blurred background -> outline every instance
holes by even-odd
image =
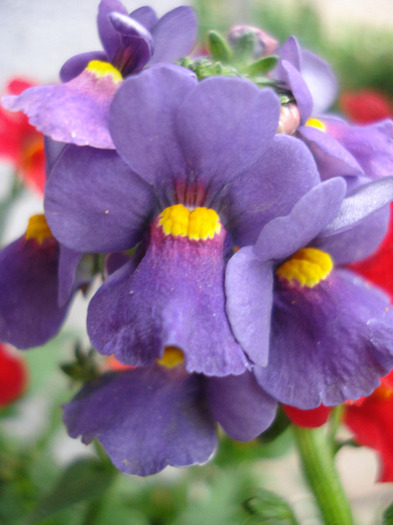
[[[74,308],[63,333],[44,348],[24,353],[29,377],[24,397],[0,413],[0,525],[21,525],[31,523],[50,525],[84,524],[88,525],[112,523],[139,525],[155,524],[196,525],[202,523],[219,525],[257,523],[241,503],[261,488],[273,490],[288,500],[304,525],[320,524],[311,497],[302,480],[288,429],[272,442],[267,439],[247,445],[224,441],[215,462],[203,467],[194,467],[180,471],[169,469],[152,478],[140,479],[106,473],[102,474],[88,469],[64,474],[64,468],[77,458],[95,457],[94,451],[67,437],[61,423],[61,404],[72,397],[70,383],[57,364],[69,360],[76,336],[88,345],[83,331],[85,303],[81,298]],[[376,90],[393,100],[393,3],[389,0],[251,0],[245,1],[197,0],[182,3],[195,6],[200,22],[200,46],[204,44],[209,29],[226,33],[231,26],[245,23],[263,28],[281,41],[294,33],[302,44],[330,62],[339,79],[342,91],[355,91],[366,88]],[[0,87],[3,91],[10,78],[20,75],[38,83],[55,83],[61,66],[71,55],[101,48],[95,23],[98,0],[63,0],[59,2],[44,0],[0,0]],[[375,484],[378,473],[378,461],[375,453],[367,449],[346,447],[338,453],[338,464],[346,490],[354,507],[356,525],[382,525],[382,511],[392,500],[392,484]],[[25,190],[11,207],[2,241],[3,245],[22,234],[31,214],[42,211],[42,196],[37,192]],[[12,182],[13,171],[9,161],[0,163],[0,197],[6,195]],[[152,0],[149,4],[161,15],[181,4],[175,0]],[[70,488],[78,481],[88,487],[95,485],[82,501]],[[130,12],[146,3],[138,0],[124,0]]]

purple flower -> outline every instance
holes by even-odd
[[[261,90],[247,80],[221,77],[210,78],[200,83],[187,70],[174,66],[155,66],[126,81],[115,96],[110,115],[111,132],[118,153],[67,146],[53,168],[47,187],[45,207],[50,226],[58,239],[72,250],[94,252],[117,252],[138,245],[134,259],[107,279],[89,304],[88,329],[93,345],[103,354],[115,354],[121,362],[135,366],[151,366],[167,346],[177,346],[184,352],[186,371],[218,376],[243,373],[249,365],[247,357],[234,337],[225,312],[224,274],[226,262],[234,245],[243,246],[255,242],[263,225],[275,216],[288,213],[298,198],[320,181],[313,159],[301,141],[289,136],[275,136],[280,109],[279,100],[270,89]]]
[[[46,135],[59,142],[113,149],[114,147],[108,128],[108,116],[110,104],[123,79],[138,72],[147,64],[151,65],[160,62],[173,62],[190,52],[196,40],[197,32],[197,23],[194,12],[190,7],[182,6],[171,11],[158,20],[154,11],[149,7],[141,7],[129,15],[119,0],[101,0],[97,20],[99,33],[104,50],[85,53],[73,57],[64,64],[60,73],[63,84],[39,86],[26,90],[19,96],[3,97],[4,106],[13,111],[23,110],[27,115],[31,123]]]
[[[0,286],[2,291],[0,299],[0,340],[11,344],[21,349],[42,345],[57,333],[66,316],[70,303],[76,290],[88,282],[88,277],[77,272],[77,267],[83,255],[58,244],[51,233],[43,215],[36,215],[30,219],[26,234],[0,251]]]
[[[368,252],[374,248],[374,234],[381,235],[377,219],[374,230],[369,216],[373,216],[392,199],[393,183],[391,178],[380,180],[361,187],[351,196],[344,199],[347,187],[343,179],[336,177],[313,188],[296,203],[289,215],[275,218],[263,228],[255,245],[242,248],[229,261],[226,273],[227,310],[235,336],[247,353],[257,364],[254,369],[257,380],[264,390],[280,402],[304,409],[314,408],[320,404],[333,405],[369,394],[379,383],[379,379],[393,367],[392,323],[393,315],[388,298],[351,272],[340,269],[336,265],[349,262],[355,254]],[[365,223],[368,231],[362,230]]]
[[[118,469],[129,474],[145,475],[154,474],[169,465],[180,467],[208,461],[214,452],[217,444],[216,422],[220,424],[230,437],[244,441],[253,439],[271,424],[275,415],[277,403],[258,386],[251,372],[240,375],[221,378],[207,378],[200,375],[187,373],[182,364],[168,366],[161,361],[153,366],[105,374],[96,380],[86,384],[75,398],[64,407],[64,421],[72,438],[82,434],[82,441],[87,444],[97,437]],[[177,352],[172,349],[169,353]]]
[[[393,122],[387,119],[375,124],[364,126],[350,125],[343,120],[325,113],[336,97],[337,84],[331,69],[323,60],[309,52],[301,49],[296,39],[292,36],[281,48],[279,65],[277,76],[293,94],[300,114],[300,127],[296,126],[296,119],[294,119],[295,108],[290,112],[282,113],[282,131],[291,133],[296,131],[296,135],[307,144],[314,156],[322,181],[335,176],[366,178],[371,179],[393,174]]]

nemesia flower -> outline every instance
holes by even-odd
[[[243,246],[255,241],[262,226],[271,218],[289,211],[298,198],[319,181],[312,157],[302,143],[293,137],[275,136],[281,104],[272,90],[261,90],[246,79],[213,77],[199,83],[188,70],[170,65],[153,67],[124,82],[113,100],[110,118],[111,133],[118,152],[95,151],[94,162],[90,162],[93,149],[85,148],[74,157],[75,146],[66,147],[53,169],[47,187],[45,207],[49,225],[59,241],[75,251],[110,252],[125,250],[139,244],[134,259],[109,276],[90,302],[88,314],[88,330],[93,345],[103,354],[114,354],[123,363],[135,366],[150,366],[163,355],[165,347],[174,346],[184,351],[186,371],[218,376],[243,373],[249,365],[248,359],[233,335],[225,311],[224,275],[226,260],[231,255],[233,245]]]
[[[208,378],[197,374],[188,374],[184,368],[182,354],[178,349],[168,348],[161,359],[152,366],[104,374],[96,380],[86,384],[73,400],[64,406],[64,421],[72,438],[82,434],[82,441],[87,444],[97,437],[118,469],[129,474],[148,475],[158,472],[168,465],[182,466],[206,462],[212,455],[217,445],[216,422],[234,439],[245,441],[256,437],[272,423],[276,410],[276,402],[258,386],[251,372],[247,372],[239,376],[215,377]]]
[[[23,394],[26,386],[27,378],[27,370],[22,360],[11,352],[9,350],[5,345],[0,345],[0,408],[7,406]]]
[[[60,245],[53,236],[46,222],[44,215],[35,215],[30,219],[26,234],[4,248],[0,251],[0,287],[2,291],[0,299],[0,340],[11,344],[21,349],[29,348],[43,344],[56,334],[64,320],[73,294],[85,281],[84,277],[76,276],[76,271],[82,255]]]
[[[296,203],[289,215],[276,218],[264,226],[254,246],[242,247],[228,262],[226,274],[227,311],[234,334],[246,352],[257,365],[254,370],[257,380],[265,391],[282,403],[304,409],[316,408],[321,404],[333,405],[371,393],[380,380],[393,366],[393,345],[391,334],[393,315],[388,300],[380,291],[369,286],[355,274],[336,266],[346,262],[357,250],[368,251],[371,235],[358,237],[356,229],[392,197],[392,180],[387,178],[361,187],[351,196],[344,199],[347,187],[342,178],[336,177],[313,188]],[[340,238],[342,231],[353,233],[353,250],[347,234],[345,245]],[[259,361],[253,356],[264,356]]]
[[[14,165],[16,172],[23,180],[25,184],[42,194],[44,190],[45,180],[45,167],[44,144],[43,136],[32,126],[28,122],[26,116],[20,113],[14,115],[0,106],[0,157],[8,160]],[[10,80],[6,88],[7,92],[12,95],[17,95],[34,84],[22,78],[15,78]]]
[[[129,15],[119,0],[100,0],[97,21],[98,29],[104,52],[96,51],[74,56],[64,64],[60,73],[62,84],[35,87],[23,92],[19,97],[3,97],[4,106],[13,111],[21,110],[25,112],[31,123],[46,135],[59,142],[87,145],[99,148],[114,148],[108,129],[108,117],[109,107],[115,93],[122,83],[123,79],[138,72],[147,64],[154,64],[158,62],[172,62],[189,53],[195,43],[197,32],[197,22],[192,8],[185,6],[178,7],[165,15],[159,20],[153,10],[146,6],[138,9]]]
[[[281,47],[277,76],[293,94],[300,114],[300,124],[295,133],[308,145],[315,158],[322,180],[337,176],[351,176],[375,178],[393,174],[393,122],[387,119],[367,126],[356,126],[348,124],[344,120],[324,113],[334,101],[337,93],[337,84],[330,68],[326,62],[309,52],[300,48],[296,38],[292,37]],[[292,113],[282,115],[290,124],[282,123],[280,131],[293,132],[292,123],[296,121]]]

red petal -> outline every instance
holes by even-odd
[[[311,428],[315,428],[321,426],[326,423],[330,413],[332,407],[328,407],[321,405],[314,409],[307,410],[303,410],[287,405],[283,405],[284,411],[290,420],[296,425],[302,427]]]

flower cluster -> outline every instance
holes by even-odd
[[[97,437],[119,470],[140,475],[155,473],[168,465],[181,466],[208,461],[216,447],[216,422],[234,439],[249,441],[271,425],[279,402],[303,409],[334,405],[370,394],[393,366],[393,317],[388,298],[343,266],[369,256],[385,235],[393,192],[393,123],[389,120],[370,126],[354,126],[325,112],[336,96],[336,81],[326,62],[301,48],[294,37],[282,45],[256,28],[234,28],[227,41],[215,33],[211,38],[211,56],[178,60],[193,49],[197,26],[192,8],[178,7],[159,20],[148,6],[128,14],[118,0],[100,0],[97,23],[104,50],[72,57],[61,69],[61,84],[29,88],[20,95],[2,99],[8,109],[24,111],[32,123],[47,136],[47,182],[45,190],[45,215],[32,220],[25,236],[0,252],[1,278],[7,290],[0,302],[0,338],[23,348],[43,343],[59,329],[73,295],[91,281],[99,255],[105,254],[105,280],[88,304],[87,328],[92,344],[101,355],[112,355],[130,368],[106,373],[87,383],[64,409],[64,421],[72,437],[81,435],[85,444]],[[45,308],[36,308],[44,293]]]

